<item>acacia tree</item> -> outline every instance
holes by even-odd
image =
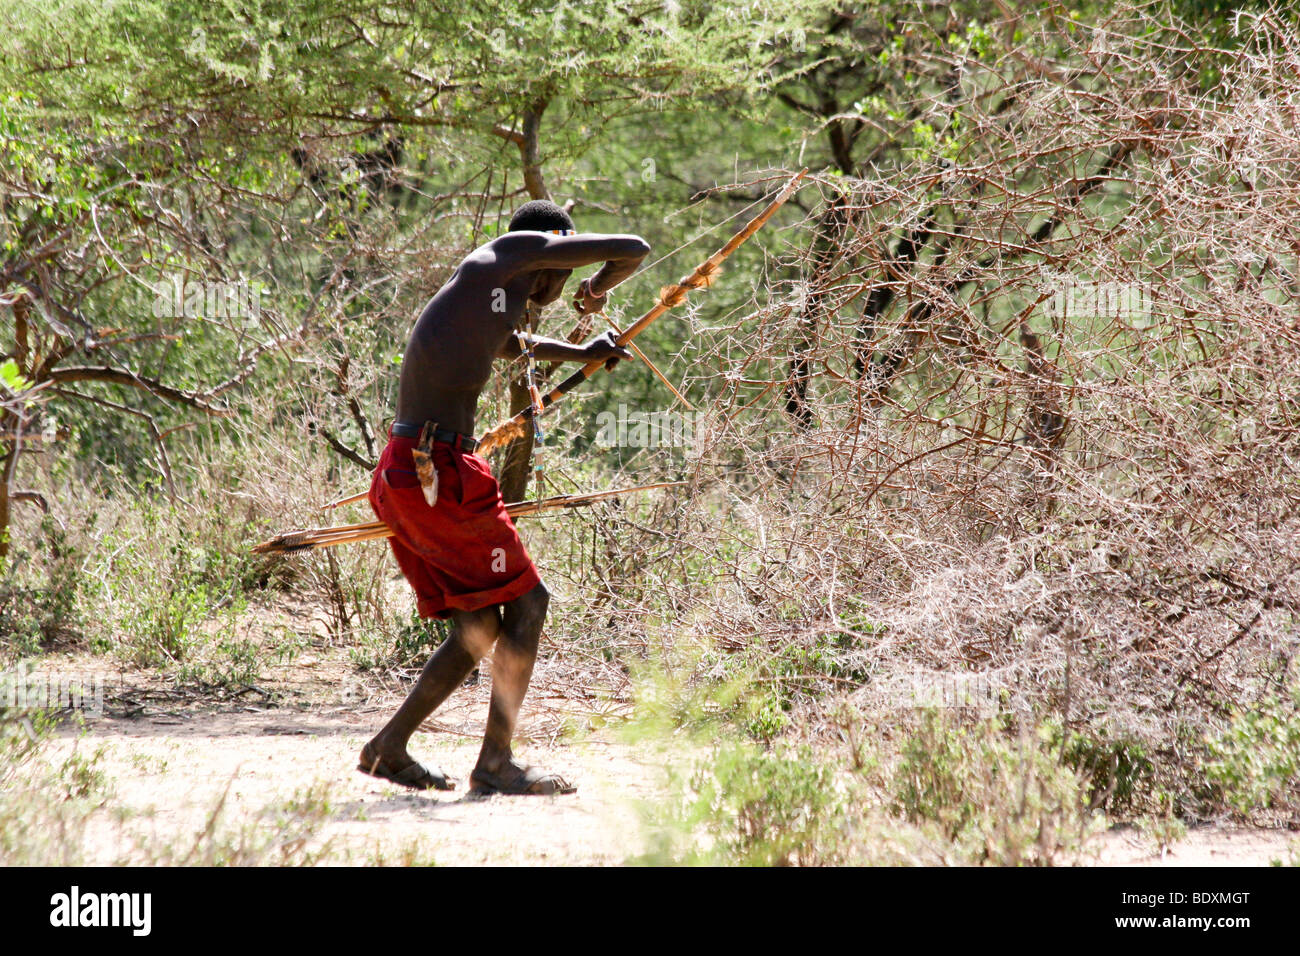
[[[93,444],[97,439],[86,426],[96,410],[140,422],[151,437],[159,480],[174,495],[175,489],[164,434],[178,423],[168,409],[210,416],[230,415],[229,400],[266,353],[294,339],[311,323],[310,315],[288,330],[271,302],[264,315],[256,287],[229,252],[231,225],[248,220],[250,195],[266,201],[270,177],[247,165],[226,171],[210,159],[196,161],[174,125],[132,126],[93,115],[75,116],[51,110],[38,96],[15,92],[0,107],[0,238],[0,307],[6,317],[3,362],[9,373],[4,384],[10,399],[0,420],[0,540],[7,540],[10,500],[29,500],[48,507],[40,496],[20,489],[20,456],[63,426]],[[188,295],[166,293],[201,278]],[[231,302],[228,289],[244,290],[244,300]]]
[[[831,12],[814,45],[782,59],[773,91],[779,102],[796,113],[822,145],[824,185],[829,195],[811,239],[803,280],[806,291],[791,349],[785,411],[802,431],[814,425],[807,392],[814,377],[808,356],[822,330],[840,320],[825,294],[830,277],[843,269],[843,250],[857,245],[850,240],[849,194],[863,179],[877,185],[880,201],[896,207],[898,219],[869,253],[876,276],[858,304],[853,374],[880,395],[907,362],[933,319],[934,301],[911,299],[904,337],[878,349],[880,323],[921,268],[939,275],[965,227],[950,214],[980,183],[959,173],[962,166],[980,162],[980,138],[993,128],[1014,128],[1026,108],[1033,108],[1022,92],[1046,78],[1078,86],[1089,73],[1086,65],[1049,77],[1049,61],[1063,50],[1059,29],[1078,29],[1081,12],[999,0],[995,10],[984,4],[923,4],[883,2],[866,9],[846,5]],[[1123,149],[1098,159],[1095,170],[1067,205],[1075,205],[1128,156]],[[929,165],[932,180],[923,191],[902,197],[893,185],[903,170],[914,170],[918,162]],[[1061,227],[1071,210],[1063,208],[1060,215],[1040,224],[1034,242],[1041,246]],[[957,294],[973,281],[969,272],[946,281],[943,295]],[[1026,169],[1026,183],[1036,182],[1042,171]],[[1073,174],[1060,188],[1071,191],[1076,184]]]
[[[304,232],[319,254],[310,301],[326,305],[320,290],[333,279],[354,286],[359,266],[407,268],[430,248],[431,237],[410,224],[416,214],[454,228],[436,243],[439,265],[485,237],[508,202],[521,195],[581,204],[583,194],[565,181],[585,157],[599,150],[601,131],[638,115],[660,124],[704,106],[724,110],[759,90],[777,50],[802,42],[818,16],[817,5],[781,0],[734,8],[725,5],[579,2],[532,8],[478,0],[446,10],[411,0],[376,7],[345,0],[215,5],[188,0],[166,2],[112,7],[80,2],[49,9],[33,1],[11,5],[6,14],[11,69],[39,106],[57,103],[66,115],[93,116],[106,130],[155,129],[160,144],[173,135],[186,145],[167,168],[179,178],[200,173],[234,188],[248,165],[245,153],[290,156],[301,169],[303,187],[326,214],[317,230]],[[354,404],[358,386],[342,387],[340,409],[367,447],[359,452],[326,426],[321,433],[350,460],[369,465],[374,453]],[[528,442],[521,442],[502,466],[506,497],[522,497],[528,476]],[[394,209],[355,193],[375,171],[382,175]],[[379,312],[411,306],[389,282]],[[394,228],[411,241],[403,256],[392,255]],[[373,311],[358,306],[347,325],[374,319]],[[140,224],[141,237],[176,222]],[[196,214],[211,225],[221,214],[207,207]],[[85,237],[88,223],[77,222],[67,235]],[[511,390],[512,409],[527,398],[517,386]],[[411,283],[428,285],[427,263]],[[350,361],[349,345],[338,343],[339,361]],[[185,240],[187,252],[211,250]],[[284,282],[283,267],[269,277]]]

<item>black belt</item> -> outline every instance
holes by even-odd
[[[436,429],[433,436],[434,441],[449,444],[471,453],[475,450],[478,444],[477,440],[469,436],[448,429]],[[405,422],[395,421],[390,428],[390,434],[395,437],[418,439],[423,426]]]

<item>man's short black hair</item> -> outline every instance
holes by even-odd
[[[576,230],[572,219],[564,209],[552,202],[545,200],[532,200],[519,207],[514,213],[509,224],[508,231],[527,231]]]

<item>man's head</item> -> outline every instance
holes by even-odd
[[[561,207],[547,200],[532,200],[519,207],[514,213],[509,224],[508,231],[537,231],[544,232],[565,231],[572,232],[576,231],[573,221],[567,212]]]
[[[519,207],[513,215],[508,228],[508,232],[533,231],[566,234],[576,233],[573,220],[563,208],[548,200],[532,200]],[[572,271],[547,269],[537,271],[530,299],[541,305],[545,305],[559,298]]]

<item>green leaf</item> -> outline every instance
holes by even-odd
[[[0,379],[11,392],[16,393],[25,391],[33,387],[33,383],[22,375],[16,361],[11,358],[0,364]]]

